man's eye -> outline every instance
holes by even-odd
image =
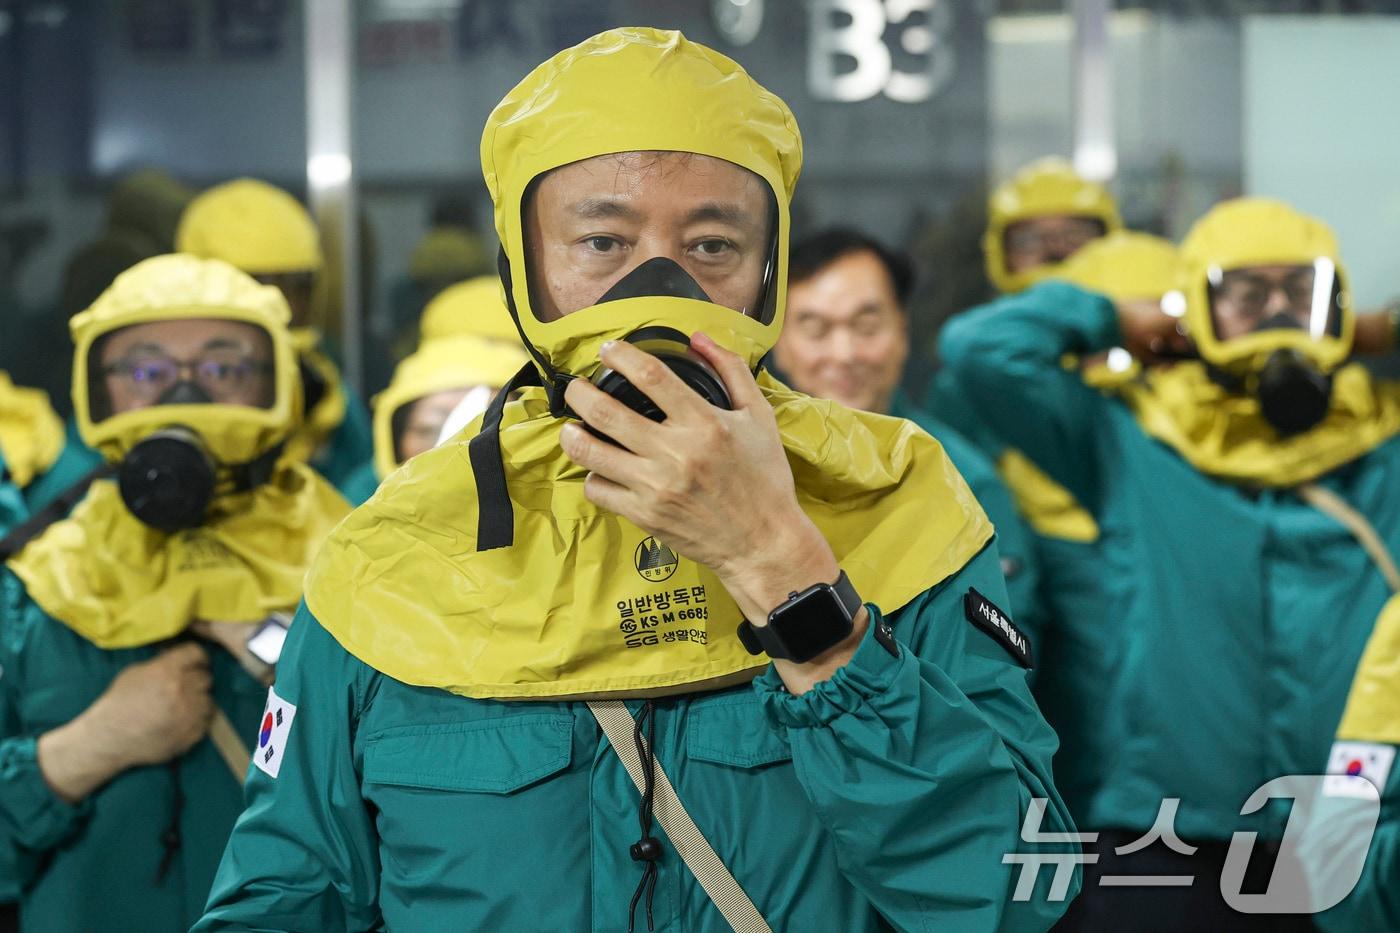
[[[724,239],[715,238],[699,241],[694,248],[706,257],[719,257],[732,250],[733,246],[730,242]]]
[[[600,236],[586,238],[585,242],[594,252],[605,253],[612,251],[616,247],[621,245],[613,237]]]

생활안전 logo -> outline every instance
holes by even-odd
[[[678,566],[679,560],[675,552],[652,536],[648,536],[638,546],[634,554],[634,565],[638,573],[645,579],[651,582],[659,582],[669,579],[675,572]]]

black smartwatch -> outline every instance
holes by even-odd
[[[770,658],[786,660],[802,663],[814,658],[848,638],[854,629],[854,620],[863,603],[843,570],[834,584],[818,583],[799,592],[790,593],[789,598],[770,613],[767,626],[758,627],[745,620],[740,624],[738,632],[741,643],[750,654],[766,653]]]

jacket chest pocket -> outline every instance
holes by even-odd
[[[456,890],[491,884],[502,857],[547,857],[548,839],[587,838],[587,773],[572,774],[572,718],[555,714],[525,714],[467,722],[395,727],[375,732],[365,739],[362,769],[362,795],[375,808],[386,884],[397,871],[406,879],[447,881]]]
[[[687,755],[693,761],[699,761],[741,769],[756,769],[792,760],[791,748],[785,738],[770,727],[756,698],[742,695],[736,697],[699,704],[690,710],[687,719]]]

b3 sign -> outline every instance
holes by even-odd
[[[867,100],[881,94],[898,102],[915,103],[929,100],[947,85],[955,69],[955,55],[951,37],[953,22],[952,0],[808,0],[809,16],[808,82],[816,99],[847,102]],[[895,57],[885,39],[886,28],[893,27],[891,39],[907,57],[919,64],[912,71],[895,67]]]

